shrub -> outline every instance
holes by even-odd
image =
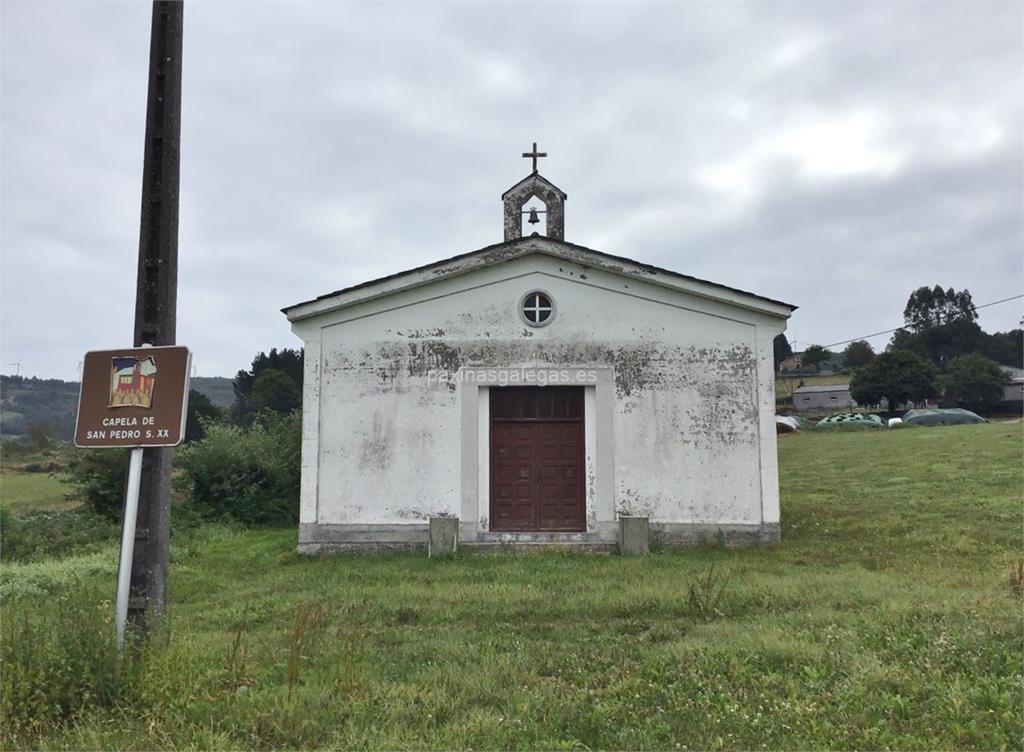
[[[0,647],[4,668],[0,689],[0,715],[3,719],[3,734],[8,738],[39,733],[55,723],[70,721],[84,709],[93,705],[111,705],[120,693],[117,653],[112,630],[104,612],[99,611],[92,599],[82,598],[80,591],[76,597],[64,596],[46,608],[24,605],[13,614],[8,610],[0,637]],[[132,673],[125,665],[122,677]]]
[[[48,448],[53,444],[55,430],[52,425],[46,422],[38,422],[28,425],[27,430],[26,444],[29,449],[33,451],[40,451]]]
[[[251,524],[267,524],[295,522],[298,518],[301,429],[301,413],[297,411],[289,415],[262,413],[249,428],[220,424],[209,424],[205,437],[179,451],[176,458],[190,485],[193,502],[215,512],[226,513],[243,522]]]
[[[61,466],[56,462],[50,461],[48,462],[31,462],[24,464],[21,468],[21,472],[32,473],[44,473],[55,474],[62,471]]]
[[[4,669],[0,676],[0,734],[4,748],[40,748],[40,739],[70,726],[94,709],[103,708],[132,717],[148,717],[158,724],[170,717],[181,717],[197,692],[199,677],[195,653],[186,647],[164,649],[162,639],[153,639],[144,644],[131,641],[122,658],[117,655],[109,596],[94,588],[83,588],[81,583],[60,595],[49,599],[25,599],[5,606],[0,633],[0,657]]]
[[[85,504],[95,512],[111,519],[119,519],[122,511],[128,452],[110,449],[82,449],[72,448],[68,463],[68,473],[71,484],[82,497]]]
[[[13,438],[5,437],[0,440],[0,463],[4,466],[9,466],[11,462],[29,453],[28,449],[23,442]],[[3,426],[3,433],[8,433],[6,426]]]

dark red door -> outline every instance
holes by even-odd
[[[492,531],[585,531],[583,387],[491,387],[490,392],[490,508]]]

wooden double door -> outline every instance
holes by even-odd
[[[490,530],[497,531],[573,532],[586,530],[584,470],[584,399],[582,387],[552,387],[490,387]]]

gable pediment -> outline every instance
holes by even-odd
[[[699,297],[784,319],[789,317],[796,306],[733,288],[562,241],[544,237],[528,237],[495,245],[346,288],[282,309],[292,323],[361,303],[450,279],[526,256],[537,254],[563,260],[652,284],[692,296]]]

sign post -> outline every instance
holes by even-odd
[[[133,555],[141,476],[143,448],[131,449],[129,469],[125,498],[121,546],[119,561],[115,608],[115,624],[118,652],[123,650]]]
[[[126,491],[115,612],[115,621],[118,649],[123,648],[125,627],[127,619],[142,475],[144,447],[170,447],[179,444],[184,438],[192,357],[185,346],[131,348],[90,352],[85,354],[75,433],[75,446],[101,448],[131,448]]]

